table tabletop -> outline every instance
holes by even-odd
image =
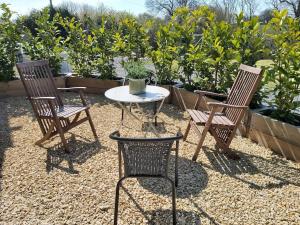
[[[129,86],[127,85],[128,86],[123,86],[112,88],[108,90],[105,92],[105,96],[109,99],[114,101],[128,103],[143,103],[154,102],[162,100],[169,96],[170,94],[169,90],[166,89],[162,87],[156,86],[148,85],[147,84],[145,93],[143,93],[138,95],[134,95],[129,93]]]

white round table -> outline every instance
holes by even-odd
[[[161,87],[148,85],[147,84],[145,93],[137,95],[130,94],[129,91],[129,86],[123,86],[112,88],[106,91],[105,94],[106,97],[114,101],[126,103],[144,103],[155,102],[160,101],[168,97],[170,94],[169,90],[166,89]]]
[[[141,113],[144,114],[139,104],[145,103],[149,103],[154,102],[154,112],[152,116],[150,117],[155,119],[155,125],[157,125],[157,115],[159,112],[164,102],[165,98],[167,98],[170,94],[169,90],[166,89],[158,86],[154,86],[148,85],[146,87],[146,91],[143,93],[138,95],[134,95],[129,93],[129,86],[127,85],[128,86],[123,86],[112,88],[106,91],[105,94],[106,98],[115,101],[121,106],[122,110],[122,118],[121,120],[123,125],[124,111],[135,118],[140,121],[143,121],[132,113],[130,109],[129,111],[126,106],[126,103],[134,104],[135,104]],[[161,101],[160,105],[157,110],[156,102],[157,103],[158,102]],[[144,115],[148,119],[149,115],[148,116]],[[150,120],[147,121],[150,122]]]

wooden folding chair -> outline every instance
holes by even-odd
[[[224,97],[224,95],[211,92],[196,90],[195,93],[198,93],[198,97],[194,107],[194,109],[187,109],[181,94],[177,87],[175,89],[175,93],[178,99],[180,105],[184,107],[191,117],[183,138],[185,141],[191,128],[195,130],[200,139],[193,157],[192,160],[196,161],[201,148],[205,139],[207,132],[208,132],[215,138],[217,149],[221,149],[225,152],[229,152],[229,146],[244,115],[262,79],[262,70],[260,69],[241,64],[239,68],[238,75],[232,87],[225,103],[219,103],[213,102],[207,103],[207,106],[210,111],[199,110],[200,103],[204,96],[211,96]],[[204,126],[202,133],[199,126]]]
[[[94,137],[98,138],[90,115],[89,108],[87,104],[83,93],[84,87],[56,88],[52,74],[50,69],[48,60],[41,60],[37,61],[33,61],[24,63],[18,63],[17,68],[29,100],[32,106],[35,115],[39,124],[43,137],[34,144],[39,145],[50,138],[57,134],[60,135],[64,148],[68,153],[69,150],[64,134],[65,133],[76,126],[86,121],[89,121]],[[78,91],[83,105],[78,106],[74,105],[64,105],[58,90],[61,91]],[[87,116],[79,120],[80,115],[84,110]],[[74,117],[70,122],[70,117],[74,116]]]

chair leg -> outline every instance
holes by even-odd
[[[90,113],[88,109],[85,110],[85,111],[89,121],[90,126],[92,130],[93,134],[96,139],[98,138],[95,127],[94,126],[93,122],[91,118]]]
[[[44,138],[42,138],[35,143],[36,145],[40,145],[45,141],[49,139],[54,129],[55,123],[56,122],[52,122],[47,132],[43,137]]]
[[[114,214],[114,225],[117,225],[118,223],[118,214],[119,198],[119,194],[121,183],[125,178],[126,177],[124,177],[120,179],[117,184],[116,189],[115,207]]]
[[[175,158],[175,187],[179,186],[178,185],[178,155],[179,141],[176,141],[176,145]]]
[[[58,132],[61,138],[63,146],[64,146],[65,150],[65,152],[69,153],[70,151],[66,141],[62,127],[58,118],[55,118],[55,124]]]
[[[201,135],[200,139],[196,148],[196,150],[192,159],[192,161],[196,161],[198,157],[200,151],[204,142],[206,136],[209,129],[209,126],[206,125],[204,128],[204,129]]]
[[[186,141],[187,137],[191,127],[191,120],[193,119],[190,119],[187,127],[185,133],[183,137],[183,140]]]
[[[121,117],[121,121],[123,125],[124,115],[124,109],[122,107]]]
[[[176,190],[174,182],[169,178],[167,178],[171,184],[172,188],[172,213],[173,221],[173,225],[176,225],[177,224],[176,213]]]
[[[157,111],[157,102],[154,102],[153,109],[153,114],[156,115]],[[157,116],[154,117],[155,122],[154,123],[156,127],[157,125]]]

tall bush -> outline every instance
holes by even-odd
[[[114,60],[115,52],[113,48],[114,41],[113,36],[115,32],[115,28],[113,27],[111,22],[107,28],[107,23],[115,19],[114,18],[106,17],[102,16],[102,20],[100,26],[92,30],[96,43],[95,50],[97,54],[96,61],[96,69],[100,74],[101,79],[112,79],[115,75],[115,69],[113,64]]]
[[[178,57],[177,59],[182,72],[181,80],[188,85],[192,85],[193,81],[192,77],[195,71],[195,65],[199,62],[198,58],[193,56],[200,56],[198,53],[202,50],[200,45],[201,39],[199,39],[201,28],[207,26],[207,21],[213,17],[212,12],[206,7],[200,7],[197,9],[191,11],[189,8],[186,7],[182,8],[178,8],[175,12],[171,19],[170,23],[172,24],[173,36],[175,40],[178,47]]]
[[[178,64],[176,60],[178,53],[178,48],[174,39],[172,35],[172,31],[170,30],[171,26],[169,25],[160,26],[160,27],[156,34],[156,45],[157,45],[156,49],[152,48],[150,49],[148,54],[153,62],[155,68],[157,80],[159,84],[169,84],[173,82],[177,78],[178,70]]]
[[[206,59],[202,62],[205,64],[204,68],[209,70],[204,72],[206,74],[211,74],[210,80],[212,80],[210,87],[210,90],[217,92],[226,92],[232,85],[236,72],[238,65],[238,53],[232,46],[231,40],[232,40],[233,27],[228,23],[224,21],[219,22],[215,20],[211,20],[209,26],[203,29],[202,51],[204,52]]]
[[[85,77],[91,76],[92,72],[95,70],[95,66],[97,54],[97,42],[95,36],[90,33],[86,30],[84,30],[83,26],[80,21],[78,21],[74,18],[70,19],[66,18],[65,19],[61,19],[60,23],[64,26],[68,34],[68,35],[64,43],[65,44],[65,48],[68,54],[68,58],[71,65],[74,71],[78,74]]]
[[[137,60],[139,58],[144,57],[148,47],[148,37],[146,32],[143,26],[137,22],[135,18],[127,17],[120,19],[119,24],[118,30],[114,35],[114,45],[113,49],[114,51],[119,53],[120,56],[125,56],[129,58],[129,59],[133,59]]]
[[[274,62],[272,66],[267,69],[267,81],[273,83],[272,93],[275,97],[269,103],[277,108],[272,114],[272,116],[278,119],[296,124],[300,123],[292,112],[300,106],[300,102],[295,99],[300,95],[300,20],[288,16],[288,10],[284,10],[280,12],[275,11],[274,16],[271,20],[268,25],[269,30],[268,35],[271,38],[273,46],[271,54],[273,62]]]
[[[261,26],[260,24],[259,17],[253,17],[249,20],[245,20],[243,12],[236,16],[236,26],[234,30],[232,40],[233,48],[239,53],[239,57],[238,62],[251,66],[255,66],[257,61],[266,58],[264,57],[269,57],[269,53],[270,49],[266,45],[266,26]],[[265,83],[263,78],[263,81],[258,89],[255,94],[250,104],[250,108],[256,108],[260,106],[266,97],[266,92],[262,89]]]
[[[8,81],[13,79],[15,74],[14,71],[14,66],[16,62],[16,55],[19,48],[18,44],[20,40],[21,31],[19,25],[10,21],[13,14],[6,4],[0,4],[0,81]]]
[[[49,64],[55,76],[59,73],[62,61],[62,57],[61,54],[63,50],[62,38],[58,24],[60,20],[60,15],[56,14],[53,18],[53,20],[50,20],[50,13],[48,8],[43,9],[35,21],[37,27],[35,28],[36,32],[35,37],[28,29],[22,43],[25,50],[32,60],[49,59]]]

